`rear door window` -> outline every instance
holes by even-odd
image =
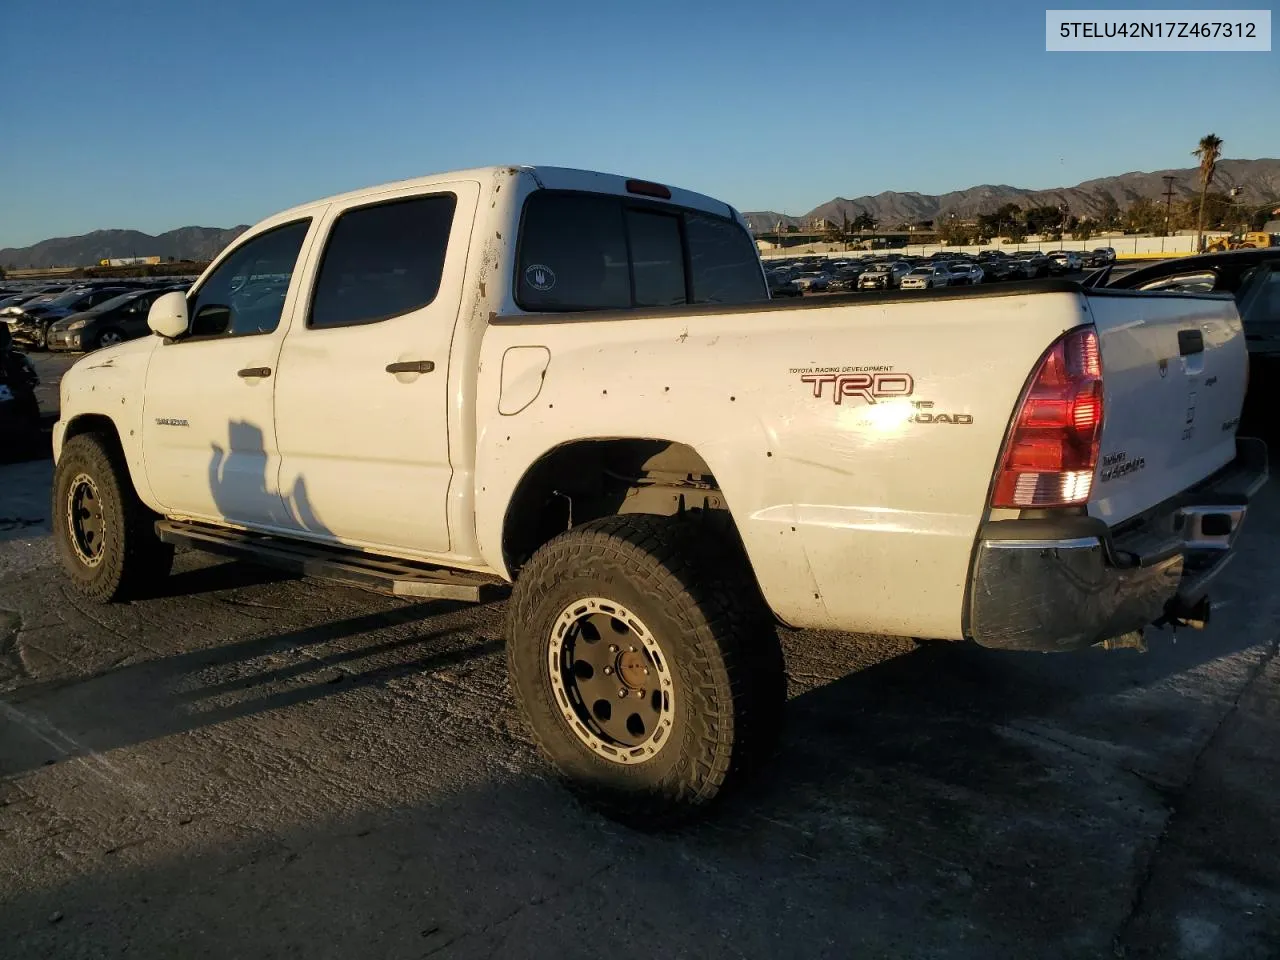
[[[449,193],[412,198],[347,210],[338,217],[331,231],[318,274],[308,324],[311,328],[328,328],[373,323],[421,309],[433,301],[439,290],[456,203],[456,195]]]

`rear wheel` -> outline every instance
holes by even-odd
[[[55,543],[62,565],[78,592],[95,601],[104,602],[136,596],[170,573],[174,548],[161,542],[153,529],[156,516],[138,499],[118,445],[105,436],[90,433],[73,437],[65,443],[55,472],[52,511],[52,520]]]
[[[700,812],[754,759],[777,731],[786,687],[774,625],[737,550],[714,550],[706,528],[695,522],[632,514],[589,522],[549,542],[529,561],[517,581],[508,610],[508,662],[512,683],[537,742],[571,788],[606,814],[637,827],[659,827]]]

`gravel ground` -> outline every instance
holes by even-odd
[[[54,563],[47,530],[50,463],[0,466],[0,953],[7,958],[128,956],[511,957],[1060,957],[1259,958],[1280,956],[1280,744],[1279,597],[1272,588],[1280,529],[1280,492],[1270,486],[1254,508],[1207,631],[1154,634],[1151,651],[1014,656],[910,639],[786,633],[791,702],[783,747],[768,769],[704,823],[667,836],[638,835],[583,810],[548,776],[510,702],[500,641],[502,607],[403,602],[185,553],[160,597],[100,608],[71,595]],[[66,362],[41,358],[47,378]]]

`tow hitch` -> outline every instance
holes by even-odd
[[[1154,625],[1158,627],[1169,625],[1175,629],[1183,627],[1199,630],[1204,629],[1210,620],[1211,602],[1206,595],[1193,602],[1188,602],[1184,598],[1176,596],[1166,604],[1164,615]]]
[[[1176,635],[1177,628],[1183,627],[1198,630],[1204,629],[1210,619],[1211,603],[1207,596],[1203,596],[1194,602],[1188,602],[1185,598],[1175,597],[1168,602],[1161,617],[1151,625],[1159,630],[1167,626],[1171,627]],[[1105,650],[1134,649],[1144,653],[1148,651],[1144,628],[1104,640],[1095,645]]]

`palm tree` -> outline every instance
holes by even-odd
[[[1214,175],[1217,162],[1221,156],[1223,140],[1211,132],[1200,139],[1198,146],[1192,153],[1199,158],[1199,175],[1201,190],[1197,220],[1196,251],[1200,251],[1202,241],[1206,196]]]

